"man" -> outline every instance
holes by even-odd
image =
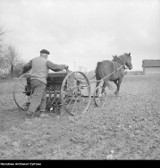
[[[31,82],[31,86],[33,90],[33,93],[31,97],[31,102],[28,110],[26,114],[29,118],[33,116],[34,115],[40,116],[42,114],[40,113],[45,113],[46,107],[46,86],[47,82],[48,70],[50,69],[54,71],[60,71],[68,68],[68,66],[64,65],[59,65],[55,64],[48,60],[47,59],[50,52],[44,49],[40,51],[40,56],[35,58],[31,60],[23,67],[22,74],[27,72],[27,71],[31,70],[30,75]],[[39,106],[39,110],[37,113],[36,111]]]

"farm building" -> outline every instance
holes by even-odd
[[[152,75],[156,74],[160,74],[160,60],[144,60],[142,61],[143,73],[144,75],[151,74],[149,75],[154,74]]]

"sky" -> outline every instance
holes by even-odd
[[[6,31],[5,39],[7,44],[9,43],[15,46],[21,58],[26,62],[35,57],[38,56],[41,49],[46,49],[50,51],[48,59],[57,64],[67,64],[71,70],[78,70],[87,71],[94,70],[98,61],[107,60],[111,60],[113,55],[119,55],[131,52],[133,68],[133,70],[142,70],[142,59],[160,59],[160,0],[0,0],[0,24]]]

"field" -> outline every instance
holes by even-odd
[[[54,114],[50,115],[50,117],[26,119],[24,112],[19,111],[12,98],[12,93],[14,81],[1,81],[0,84],[0,159],[36,159],[40,160],[61,159],[82,159],[80,160],[89,159],[116,159],[120,160],[147,159],[160,159],[160,80],[160,76],[129,75],[124,77],[121,87],[119,96],[114,96],[114,91],[115,87],[112,83],[114,89],[111,91],[107,89],[107,100],[105,106],[102,108],[95,107],[92,101],[90,109],[86,114],[80,115],[73,117],[67,114],[60,117]]]

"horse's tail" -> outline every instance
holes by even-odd
[[[109,82],[109,77],[111,76],[106,75],[105,68],[103,61],[102,62],[98,62],[97,65],[95,72],[96,76],[95,74],[97,82],[101,80],[103,80],[108,88],[110,89],[108,90],[112,90],[113,88]]]
[[[97,80],[100,80],[101,78],[100,74],[101,66],[102,62],[97,62],[97,65],[95,71],[95,75]]]

